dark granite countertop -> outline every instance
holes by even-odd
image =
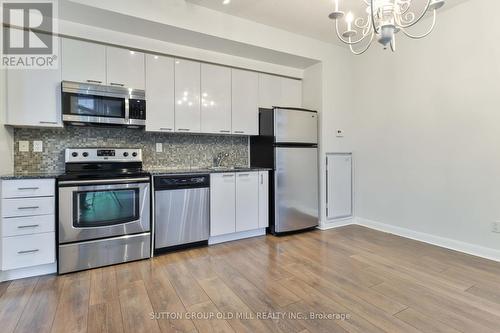
[[[239,167],[231,168],[227,168],[213,169],[209,168],[179,169],[155,169],[145,170],[153,176],[173,175],[178,174],[203,174],[220,173],[243,172],[269,171],[273,170],[268,168],[244,167]]]
[[[0,180],[8,180],[29,179],[47,179],[56,178],[62,174],[64,173],[62,172],[13,172],[15,173],[4,174],[0,174]]]

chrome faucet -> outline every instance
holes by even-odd
[[[214,157],[213,162],[213,166],[219,168],[217,167],[221,167],[222,164],[225,159],[229,157],[229,153],[227,153],[221,152]]]

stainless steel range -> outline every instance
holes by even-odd
[[[58,178],[59,207],[58,214],[58,271],[61,274],[151,257],[150,175],[142,171],[142,151],[138,149],[69,149],[65,150],[66,173]]]

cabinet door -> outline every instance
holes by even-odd
[[[174,84],[174,59],[166,57],[146,55],[146,94],[147,106],[146,131],[170,132],[174,131],[175,110],[174,95],[175,91]]]
[[[327,196],[328,200],[327,205],[327,217],[330,219],[334,219],[348,217],[352,216],[352,154],[329,154],[327,157]]]
[[[236,173],[236,232],[259,229],[259,215],[258,211],[259,203],[259,181],[258,172],[251,172],[247,173]]]
[[[260,171],[259,174],[259,223],[258,228],[265,228],[269,227],[269,171]]]
[[[6,77],[7,111],[6,124],[10,125],[19,126],[54,127],[62,127],[61,104],[61,66],[57,69],[11,69],[6,70]]]
[[[210,199],[210,236],[216,236],[233,233],[235,232],[235,185],[235,173],[225,173],[221,174],[211,174]]]
[[[201,132],[206,133],[223,134],[227,134],[231,133],[231,68],[207,64],[201,64]]]
[[[281,78],[281,86],[282,90],[281,97],[281,101],[280,105],[286,107],[293,107],[302,108],[302,81],[298,80],[285,78]]]
[[[259,74],[248,71],[233,69],[232,72],[232,134],[255,135],[259,135],[258,126],[259,93]]]
[[[145,77],[144,54],[142,53],[114,47],[106,47],[107,81],[108,85],[115,86],[119,86],[136,89],[145,90]]]
[[[281,81],[281,77],[265,74],[259,74],[259,107],[264,108],[271,108],[274,106],[281,106],[282,98],[281,96],[282,92]]]
[[[200,123],[200,70],[200,63],[186,60],[175,59],[175,129],[177,132],[192,133],[200,132],[201,128]]]
[[[61,63],[62,71],[62,78],[67,81],[84,82],[99,84],[106,84],[106,47],[103,45],[64,38],[62,38],[62,59]]]

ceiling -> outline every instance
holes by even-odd
[[[334,33],[332,21],[328,19],[328,14],[333,11],[333,0],[231,0],[231,4],[223,5],[221,0],[185,0],[188,2],[239,17],[299,34],[303,35],[331,43],[339,43]],[[346,12],[350,10],[357,13],[362,11],[364,0],[339,0],[340,5],[340,9]],[[444,8],[449,8],[469,0],[448,0]],[[413,0],[417,6],[422,6],[427,0]],[[349,9],[344,5],[349,2]]]

